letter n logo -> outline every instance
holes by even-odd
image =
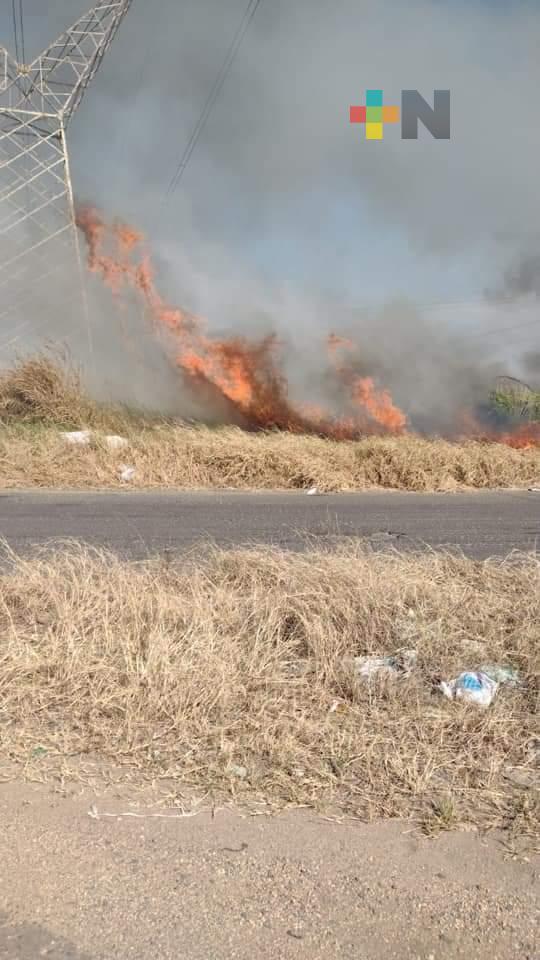
[[[418,120],[422,123],[436,139],[450,139],[450,90],[435,90],[433,109],[417,90],[402,90],[402,139],[418,139]]]

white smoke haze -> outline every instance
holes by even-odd
[[[294,394],[314,401],[327,394],[322,343],[332,329],[359,343],[362,372],[376,376],[420,427],[445,429],[461,407],[481,403],[498,373],[539,377],[540,193],[537,188],[540,129],[534,118],[540,79],[540,6],[536,3],[439,0],[263,0],[176,193],[165,195],[246,5],[246,0],[136,0],[70,129],[72,170],[78,198],[145,230],[159,270],[159,284],[165,298],[207,317],[212,330],[254,335],[274,330],[287,341],[286,364]],[[92,280],[90,298],[97,370],[91,382],[104,393],[163,408],[193,412],[160,348],[156,346],[134,301],[120,312]],[[420,126],[419,141],[401,141],[399,127],[387,128],[384,142],[366,142],[362,129],[348,124],[349,104],[362,102],[367,87],[383,88],[386,102],[400,104],[401,90],[415,88],[430,101],[435,87],[452,90],[452,140],[436,141]],[[27,44],[34,54],[91,5],[91,0],[27,0]],[[86,365],[86,333],[58,294],[54,321],[22,341],[23,348],[42,337],[68,337],[72,351]],[[9,10],[0,14],[1,42],[11,43]]]

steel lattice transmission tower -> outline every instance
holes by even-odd
[[[7,334],[47,321],[47,306],[56,311],[61,301],[74,324],[84,308],[84,289],[66,137],[67,128],[133,0],[100,0],[29,65],[17,63],[4,47],[0,47],[0,347]]]

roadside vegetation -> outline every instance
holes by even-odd
[[[499,389],[492,393],[491,400],[494,408],[507,416],[536,423],[540,422],[540,392],[534,391],[527,388],[527,392],[521,395],[512,391]]]
[[[371,437],[357,441],[339,441],[280,432],[250,433],[235,427],[211,427],[168,420],[95,403],[85,394],[76,375],[66,366],[46,355],[22,361],[12,369],[0,375],[0,488],[46,487],[88,489],[126,487],[121,477],[124,464],[133,468],[128,486],[143,489],[169,488],[192,489],[308,489],[315,486],[322,491],[350,491],[376,487],[422,491],[524,487],[540,483],[540,444],[521,450],[499,443],[474,441],[452,442],[409,435],[401,437]],[[62,435],[63,431],[91,430],[88,445],[70,445]],[[106,434],[119,434],[129,442],[126,446],[112,451],[105,441]]]
[[[170,798],[192,795],[209,803],[229,799],[278,807],[301,804],[328,813],[362,817],[415,817],[431,831],[465,822],[504,827],[532,837],[537,830],[538,712],[540,629],[540,560],[534,555],[481,562],[437,552],[404,555],[372,552],[359,542],[346,547],[292,554],[269,548],[206,552],[182,561],[158,557],[139,565],[74,544],[20,558],[5,550],[0,575],[0,753],[35,779],[84,777],[85,763],[114,764],[116,782],[151,783]],[[501,687],[489,708],[447,699],[438,691],[438,683],[487,662],[509,666],[519,674],[519,685]],[[410,672],[359,676],[354,657],[388,655],[414,648],[418,657]]]

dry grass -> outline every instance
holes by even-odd
[[[540,447],[519,451],[500,444],[476,442],[452,443],[409,436],[401,438],[371,438],[356,442],[343,442],[281,433],[249,434],[237,428],[225,427],[216,429],[147,419],[124,410],[102,407],[85,398],[76,375],[47,355],[22,362],[0,378],[0,488],[41,487],[96,488],[123,486],[118,474],[120,462],[135,467],[137,473],[131,485],[140,488],[168,488],[306,489],[315,485],[323,491],[346,491],[379,487],[423,491],[516,487],[540,484]],[[89,447],[69,447],[59,434],[61,429],[92,428],[96,438]],[[113,454],[99,437],[106,432],[120,433],[129,439],[129,448]]]
[[[22,359],[9,370],[0,372],[0,421],[5,427],[24,424],[29,425],[52,426],[66,430],[86,427],[112,431],[136,426],[141,428],[152,422],[151,418],[135,414],[124,408],[97,404],[83,390],[79,374],[61,353],[50,351],[33,357]]]
[[[78,376],[69,366],[53,355],[44,354],[21,361],[11,369],[0,374],[0,421],[34,422],[72,425],[90,420],[95,409],[94,405],[84,396]]]
[[[25,560],[13,556],[0,579],[2,650],[0,664],[0,739],[2,754],[24,761],[44,753],[50,758],[85,754],[130,765],[130,776],[178,782],[217,797],[231,794],[245,801],[263,799],[277,806],[299,804],[366,817],[416,815],[435,829],[465,820],[533,829],[535,812],[531,789],[516,786],[508,772],[531,773],[538,758],[537,724],[540,623],[540,560],[534,556],[515,556],[503,561],[478,562],[439,553],[408,555],[370,553],[359,544],[342,550],[294,555],[270,549],[216,551],[177,564],[158,559],[137,565],[74,545]],[[448,701],[432,691],[437,680],[489,661],[516,666],[525,682],[522,688],[502,688],[489,710]],[[369,683],[354,677],[347,660],[355,655],[392,653],[403,646],[418,649],[418,666],[408,679],[379,678]]]
[[[112,453],[98,435],[89,447],[68,446],[56,428],[12,425],[0,429],[0,489],[31,487],[89,489],[126,487],[118,477],[121,463],[135,467],[136,475],[130,486],[140,489],[178,488],[185,489],[233,488],[238,489],[308,489],[315,485],[322,491],[348,491],[376,488],[429,491],[523,487],[540,484],[540,448],[518,451],[502,445],[474,442],[458,444],[418,438],[371,438],[356,442],[344,442],[279,433],[249,434],[233,427],[213,429],[202,426],[127,427],[120,432],[129,439],[129,447]]]

